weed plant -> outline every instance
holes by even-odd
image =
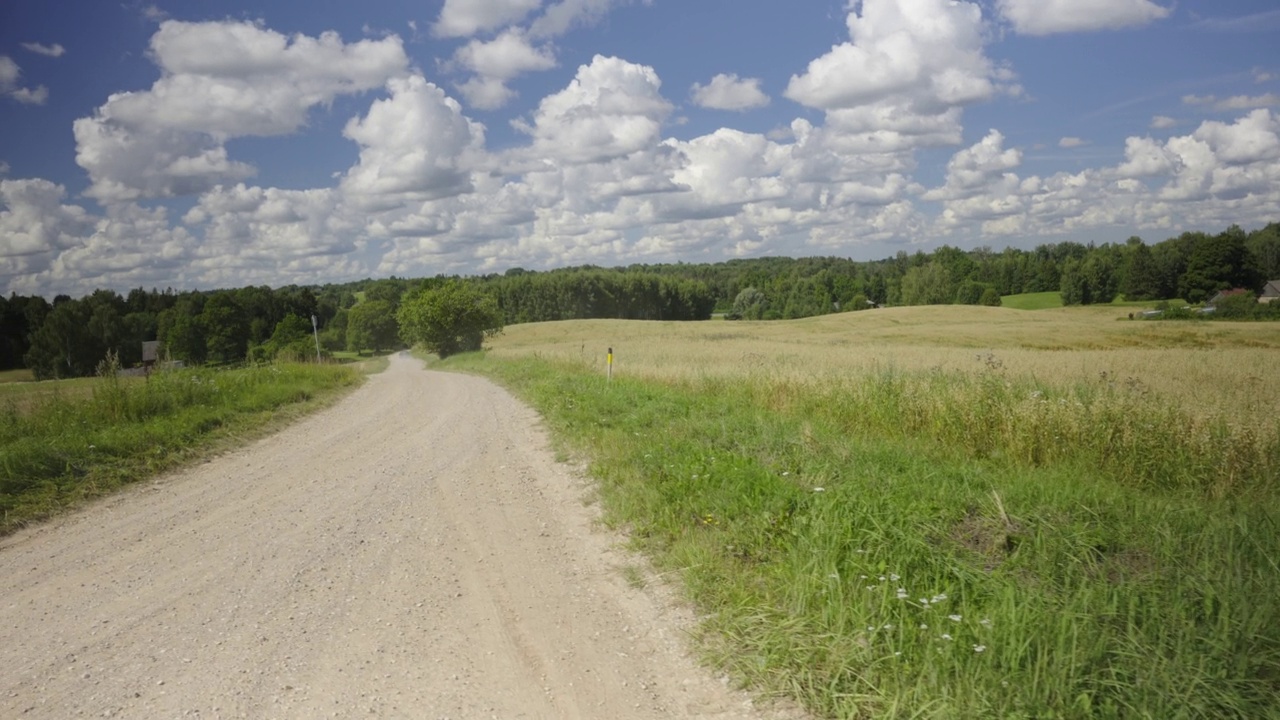
[[[11,398],[0,411],[0,532],[8,532],[21,525],[47,516],[83,498],[96,496],[207,451],[220,440],[254,431],[304,406],[333,397],[335,392],[358,383],[360,375],[343,367],[284,363],[232,369],[188,369],[155,373],[144,381],[121,378],[110,361],[102,366],[89,394],[67,397],[54,392],[21,406]]]
[[[711,659],[748,684],[797,698],[821,716],[848,718],[1280,718],[1280,530],[1277,526],[1277,433],[1192,416],[1140,389],[1100,377],[1064,391],[1005,376],[994,357],[980,375],[885,369],[823,382],[798,382],[764,372],[645,380],[620,376],[610,382],[578,362],[468,356],[444,364],[499,377],[539,409],[562,443],[587,457],[610,524],[624,529],[661,571],[676,574],[704,616],[703,642]]]

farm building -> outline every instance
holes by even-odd
[[[1247,289],[1241,288],[1234,288],[1232,289],[1224,290],[1220,291],[1209,299],[1206,303],[1207,306],[1214,306],[1220,301],[1228,297],[1250,293]]]
[[[1280,299],[1280,279],[1276,279],[1268,282],[1264,287],[1262,293],[1258,298],[1259,302],[1268,303]]]

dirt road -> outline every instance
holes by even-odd
[[[553,460],[535,414],[486,380],[424,371],[414,359],[397,356],[386,371],[334,407],[242,450],[132,490],[60,520],[0,541],[0,718],[128,717],[133,718],[570,718],[765,717],[748,699],[695,665],[683,651],[688,617],[655,590],[636,590],[618,572],[630,560],[613,547],[618,540],[593,527],[584,481]]]

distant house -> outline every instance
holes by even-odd
[[[1280,279],[1274,280],[1267,283],[1258,299],[1262,303],[1269,303],[1280,299]]]
[[[1242,288],[1235,288],[1227,290],[1222,290],[1209,299],[1206,303],[1207,306],[1214,306],[1220,301],[1228,297],[1239,295],[1248,294],[1249,290]]]

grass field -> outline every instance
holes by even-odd
[[[23,369],[0,371],[0,384],[29,382],[35,379],[30,370]]]
[[[1003,307],[1012,309],[1025,310],[1038,310],[1063,307],[1061,295],[1057,290],[1052,292],[1028,293],[1004,296],[1001,298]]]
[[[36,383],[0,385],[0,534],[57,513],[77,503],[256,436],[326,404],[359,382],[360,374],[349,366],[281,364],[230,369],[186,369],[153,374],[150,379],[109,377]]]
[[[615,350],[615,370],[619,375],[658,380],[750,376],[827,386],[837,379],[885,369],[989,375],[994,366],[1005,375],[1064,389],[1085,385],[1121,387],[1166,398],[1192,414],[1224,416],[1230,421],[1264,426],[1273,425],[1280,402],[1280,384],[1270,380],[1276,370],[1276,352],[1280,347],[1280,325],[1270,323],[1129,322],[1126,311],[1106,307],[1070,308],[1027,313],[1001,308],[939,306],[888,309],[832,315],[787,322],[744,322],[668,323],[589,320],[512,326],[492,342],[492,358],[543,358],[600,368],[607,348]]]
[[[1061,294],[1055,290],[1050,292],[1030,293],[1002,296],[1002,306],[1006,308],[1024,310],[1040,310],[1064,307]],[[1116,301],[1100,307],[1123,308],[1150,308],[1155,306],[1158,301],[1125,301],[1121,295]],[[1169,303],[1179,305],[1186,304],[1183,300],[1170,300]]]
[[[672,324],[587,321],[509,327],[486,354],[450,359],[444,366],[486,373],[503,380],[541,411],[564,449],[582,456],[597,479],[607,522],[625,530],[659,571],[678,578],[705,618],[703,641],[709,658],[746,683],[796,698],[824,717],[1166,718],[1276,717],[1280,704],[1280,520],[1278,392],[1270,381],[1280,333],[1274,326],[1207,327],[1118,321],[1116,308],[1076,308],[1028,313],[1007,309],[945,307],[883,310],[789,322]],[[614,380],[604,380],[605,348],[615,350]]]

